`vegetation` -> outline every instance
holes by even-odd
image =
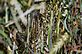
[[[82,53],[82,4],[81,6],[82,2],[81,0],[0,0],[0,54],[77,54]]]

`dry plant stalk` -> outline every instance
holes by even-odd
[[[21,9],[21,4],[16,0],[11,0],[11,5],[14,5],[15,7],[15,11],[16,9],[19,15],[23,14],[23,11]],[[20,16],[22,17],[19,17],[24,25],[26,26],[27,24],[27,20],[25,16]]]

